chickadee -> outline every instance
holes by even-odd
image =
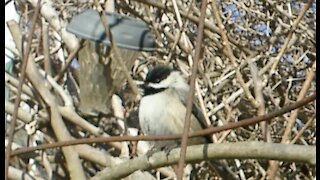
[[[186,109],[187,98],[189,90],[189,86],[180,72],[165,66],[158,66],[148,73],[143,86],[144,94],[140,102],[139,115],[140,126],[144,134],[153,135],[182,134],[183,132]],[[198,118],[194,115],[200,115],[198,108],[194,105],[193,108],[193,113],[191,117],[190,129],[190,133],[206,128],[204,118]],[[169,145],[177,144],[177,141],[159,141],[154,143],[155,148],[162,148]],[[208,141],[204,138],[200,137],[198,138],[192,138],[188,140],[188,145],[202,144]]]
[[[149,135],[156,135],[179,134],[183,133],[186,111],[186,107],[189,90],[189,86],[185,79],[179,71],[176,71],[166,66],[157,66],[147,74],[145,81],[142,87],[144,91],[144,95],[141,99],[139,109],[139,118],[140,126],[144,134]],[[194,102],[192,109],[192,113],[190,127],[190,133],[200,130],[207,127],[204,117],[197,105]],[[227,164],[224,162],[222,166],[220,161],[212,161],[214,168],[223,179],[235,179],[233,174],[230,170],[225,168]],[[188,138],[188,145],[194,145],[212,142],[211,138],[207,137]],[[178,141],[158,141],[153,143],[153,148],[159,149],[170,146],[178,145]]]

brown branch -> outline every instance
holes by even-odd
[[[19,80],[19,84],[18,88],[17,97],[15,101],[14,108],[15,109],[12,120],[10,126],[8,138],[8,144],[6,149],[5,158],[5,180],[7,180],[8,176],[8,172],[10,161],[11,151],[11,147],[15,130],[16,121],[18,113],[18,108],[20,103],[21,97],[22,87],[24,83],[29,56],[29,54],[31,50],[31,43],[34,32],[35,31],[36,21],[38,17],[40,8],[40,4],[41,0],[38,0],[34,16],[33,15],[31,31],[29,33],[27,41],[27,45],[25,53],[23,57],[20,79]],[[22,49],[19,49],[22,55]],[[22,40],[22,38],[19,39]]]
[[[99,128],[93,125],[86,120],[84,119],[80,116],[73,110],[69,107],[63,107],[59,106],[58,108],[60,113],[62,114],[62,116],[71,122],[84,129],[88,132],[96,136],[100,136],[105,138],[109,138],[111,136]],[[121,148],[121,144],[117,142],[110,142],[110,146],[111,145],[117,149],[120,150]]]
[[[190,87],[186,109],[186,113],[183,132],[181,143],[181,148],[178,172],[177,176],[178,180],[182,180],[185,161],[186,152],[188,136],[189,133],[192,109],[193,100],[194,96],[195,88],[195,82],[197,74],[198,64],[201,57],[201,44],[203,36],[204,26],[204,22],[206,14],[207,1],[206,0],[202,0],[201,7],[201,12],[199,24],[198,29],[198,34],[196,40],[195,54],[194,59],[190,81]]]
[[[60,80],[63,76],[66,71],[74,59],[74,58],[77,54],[80,49],[81,49],[83,45],[83,41],[80,41],[79,46],[77,47],[71,52],[66,60],[66,64],[62,67],[60,71],[54,78],[56,81],[60,81]]]
[[[92,162],[97,163],[104,166],[111,166],[110,162],[112,159],[112,157],[107,155],[96,149],[90,146],[85,144],[86,145],[79,145],[75,146],[75,148],[81,158],[92,161]],[[70,107],[59,107],[59,111],[67,120],[72,119],[70,121],[88,131],[88,132],[97,136],[106,137],[111,137],[105,133],[103,133],[100,129],[95,127],[85,120],[79,120],[80,116],[73,111]],[[24,123],[28,123],[32,121],[35,117],[34,117],[28,112],[20,108],[18,110],[18,119],[23,121]],[[14,108],[13,110],[14,106],[11,102],[5,101],[5,109],[7,113],[13,114]],[[111,142],[110,144],[120,150],[121,146],[118,142]],[[44,121],[49,122],[49,119],[41,119],[38,118],[35,120],[40,121]],[[12,149],[16,149],[18,147],[14,147],[13,143]],[[74,122],[73,119],[77,119]],[[93,157],[92,154],[96,154]],[[9,171],[9,177],[10,175],[10,169]]]
[[[42,36],[43,46],[44,62],[44,66],[46,73],[52,76],[52,70],[50,57],[49,46],[49,28],[48,23],[44,22],[46,21],[44,19],[42,22]]]
[[[303,127],[303,128],[300,129],[300,130],[293,139],[290,143],[291,144],[295,144],[298,139],[301,138],[301,137],[305,131],[311,124],[312,123],[314,122],[315,118],[313,117],[311,117]]]
[[[315,78],[316,72],[316,61],[314,61],[313,65],[310,72],[307,74],[306,79],[300,92],[298,96],[297,101],[302,100],[306,96],[309,89],[314,78]],[[290,118],[287,125],[286,129],[282,137],[282,143],[289,143],[291,134],[291,131],[295,123],[296,119],[296,118],[298,115],[299,109],[295,109],[295,110],[291,112]]]

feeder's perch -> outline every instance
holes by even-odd
[[[126,80],[122,69],[119,63],[110,52],[111,44],[109,39],[106,34],[97,11],[93,10],[86,10],[73,18],[67,28],[68,31],[85,40],[84,44],[78,55],[80,66],[79,80],[80,88],[80,109],[83,114],[88,115],[109,114],[111,106],[110,101],[113,94],[118,91]],[[119,49],[122,58],[126,64],[127,70],[131,70],[132,66],[140,51],[151,51],[155,50],[155,41],[146,23],[143,21],[115,13],[106,12],[105,15],[108,23],[115,43]]]

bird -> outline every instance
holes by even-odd
[[[180,71],[176,70],[164,65],[159,65],[148,72],[143,84],[140,86],[143,90],[143,95],[140,101],[139,110],[139,122],[142,132],[146,135],[160,135],[181,134],[183,133],[188,95],[190,88],[185,78]],[[192,133],[208,127],[203,114],[197,104],[193,102],[191,119],[189,132]],[[168,147],[176,147],[180,144],[178,140],[169,140],[167,141],[157,141],[151,142],[153,148],[162,150]],[[188,139],[188,145],[194,145],[208,143],[212,142],[211,136],[206,137],[197,137]],[[224,176],[228,179],[236,179],[233,173],[223,167],[213,168],[220,172],[217,173],[222,177],[226,174],[230,174],[230,176]],[[214,161],[213,166],[226,166],[217,161]]]

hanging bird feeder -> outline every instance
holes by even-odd
[[[79,51],[78,55],[80,66],[79,78],[80,90],[80,109],[83,114],[96,116],[100,113],[106,114],[110,114],[111,105],[110,101],[113,94],[118,91],[126,80],[123,71],[120,67],[119,62],[111,55],[105,60],[106,56],[105,49],[110,53],[111,43],[109,38],[106,34],[98,12],[94,10],[87,10],[73,17],[71,21],[67,26],[66,29],[80,38],[85,40],[84,47]],[[128,70],[130,71],[136,59],[141,51],[154,51],[156,47],[154,38],[148,26],[144,21],[112,12],[106,12],[105,14],[114,42],[119,49],[122,58]],[[106,64],[102,62],[110,62]]]
[[[140,51],[155,51],[155,41],[152,34],[149,29],[148,25],[144,21],[136,19],[116,13],[106,12],[105,15],[108,21],[110,29],[112,33],[114,40],[119,48],[123,48],[131,50]],[[73,18],[70,23],[67,27],[67,31],[68,31],[83,39],[88,39],[96,42],[103,43],[109,46],[111,45],[109,39],[106,35],[105,30],[100,20],[98,12],[94,10],[86,10]]]

